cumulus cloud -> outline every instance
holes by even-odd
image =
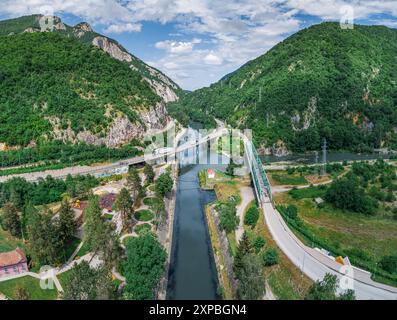
[[[125,23],[127,24],[112,24],[104,30],[107,33],[115,33],[134,32],[140,32],[143,25],[139,24]]]
[[[206,55],[203,60],[204,60],[205,63],[211,65],[221,65],[223,63],[223,59],[222,58],[218,56],[213,53],[210,53]]]
[[[159,49],[163,49],[172,54],[182,54],[191,52],[193,49],[194,45],[199,43],[202,41],[199,39],[194,39],[190,42],[172,41],[169,40],[157,42],[154,46]]]

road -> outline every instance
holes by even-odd
[[[73,176],[76,175],[99,175],[109,173],[117,173],[116,170],[130,165],[141,163],[147,161],[152,161],[166,157],[172,158],[176,154],[221,136],[227,132],[227,129],[223,128],[210,133],[196,141],[187,142],[182,145],[177,147],[177,143],[183,134],[178,134],[175,141],[173,150],[162,154],[145,154],[147,155],[122,160],[118,162],[94,166],[77,166],[54,170],[49,170],[37,172],[17,174],[4,176],[0,176],[0,182],[4,182],[15,177],[20,177],[25,179],[28,181],[36,181],[49,175],[57,179],[65,179],[69,174]]]
[[[373,281],[369,272],[353,267],[352,272],[348,276],[344,273],[341,265],[320,251],[309,247],[303,244],[293,233],[283,219],[278,211],[274,208],[271,200],[265,187],[265,183],[259,173],[259,165],[262,165],[260,161],[256,161],[253,156],[252,145],[245,136],[240,136],[243,138],[250,169],[251,175],[255,176],[258,183],[254,183],[254,187],[260,189],[256,191],[264,216],[267,225],[271,234],[278,246],[287,256],[291,261],[297,267],[307,276],[314,281],[322,280],[327,272],[336,275],[342,284],[348,282],[353,285],[346,288],[354,288],[357,299],[367,300],[372,299],[379,299],[397,300],[397,288],[378,283]]]
[[[280,214],[274,209],[272,204],[268,202],[264,204],[263,211],[266,223],[272,235],[278,246],[299,269],[310,278],[315,281],[323,278],[326,273],[331,273],[337,275],[340,280],[344,276],[340,272],[341,265],[331,259],[315,249],[305,246],[292,232],[286,224]],[[368,272],[355,268],[353,268],[353,287],[355,291],[357,299],[382,299],[397,300],[397,288],[392,287],[372,281]]]

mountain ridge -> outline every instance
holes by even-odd
[[[32,147],[39,143],[55,140],[60,140],[66,143],[83,143],[113,147],[124,145],[134,139],[141,139],[148,130],[156,130],[164,128],[171,119],[168,115],[165,108],[166,103],[177,99],[181,89],[170,79],[156,69],[149,66],[131,54],[115,41],[94,32],[88,23],[83,22],[71,27],[63,23],[59,18],[55,17],[54,32],[41,32],[39,25],[39,14],[0,22],[1,53],[0,62],[0,91],[0,151],[28,146]]]
[[[168,107],[169,113],[185,124],[192,120],[204,122],[208,125],[214,125],[213,117],[226,121],[234,127],[253,129],[255,144],[261,149],[262,153],[285,154],[292,151],[301,152],[319,149],[323,138],[327,139],[331,148],[351,150],[361,152],[381,147],[397,148],[397,115],[395,107],[397,103],[397,72],[394,67],[397,54],[397,30],[381,26],[363,26],[355,25],[353,30],[342,30],[338,23],[326,22],[303,29],[279,43],[263,55],[252,60],[211,86],[197,90],[190,94],[183,94],[179,102],[173,103]]]

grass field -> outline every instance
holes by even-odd
[[[145,224],[141,224],[136,226],[134,229],[135,232],[139,235],[140,235],[146,232],[151,230],[152,228],[150,224],[146,223]]]
[[[140,221],[149,221],[153,219],[154,217],[154,215],[152,211],[143,209],[143,210],[136,211],[135,214],[134,213],[136,219]]]
[[[275,171],[270,174],[271,178],[270,181],[272,185],[304,185],[309,183],[304,176],[302,176],[298,174],[289,174],[285,171]]]
[[[154,204],[159,203],[163,202],[161,201],[163,200],[156,197],[148,197],[143,199],[143,203],[148,206],[152,206]]]
[[[87,254],[88,252],[89,254],[90,249],[87,243],[84,243],[78,252],[76,257],[79,256],[77,257],[81,257]]]
[[[40,286],[40,280],[29,276],[24,276],[24,277],[2,282],[0,282],[0,292],[1,292],[11,299],[15,299],[15,292],[18,287],[22,287],[28,292],[29,300],[53,300],[57,299],[58,294],[54,284],[54,289],[47,289],[43,290]]]

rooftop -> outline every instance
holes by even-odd
[[[20,248],[16,248],[14,251],[4,252],[5,253],[0,253],[0,267],[5,267],[18,264],[19,263],[28,261],[27,260],[25,254]]]

